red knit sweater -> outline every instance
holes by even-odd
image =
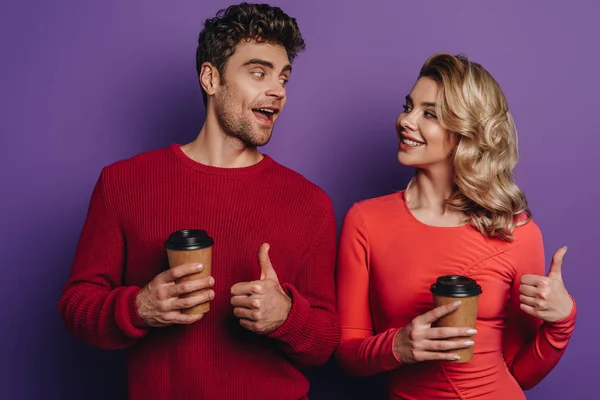
[[[230,169],[205,166],[188,158],[176,144],[169,148],[145,153],[104,168],[94,189],[69,278],[59,303],[59,310],[70,333],[89,344],[106,349],[128,349],[129,398],[133,400],[184,400],[219,399],[296,400],[305,398],[309,383],[297,368],[321,364],[328,360],[339,342],[340,328],[335,309],[334,279],[336,227],[331,201],[323,191],[300,175],[282,166],[269,157],[250,167]],[[163,241],[176,229],[205,229],[214,239],[212,274],[215,279],[215,297],[206,316],[195,324],[153,328],[146,326],[137,314],[135,300],[137,292],[168,265]],[[260,336],[241,327],[229,303],[231,285],[259,279],[258,250],[263,242],[271,243],[270,257],[283,287],[294,304],[285,323],[270,335]]]

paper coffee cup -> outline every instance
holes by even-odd
[[[482,290],[475,280],[464,276],[456,275],[447,275],[438,277],[435,283],[431,285],[430,291],[432,291],[434,307],[445,305],[460,300],[461,304],[459,308],[453,312],[440,318],[431,325],[435,327],[465,327],[476,328],[478,304],[478,298]],[[458,354],[461,358],[455,362],[462,363],[467,362],[471,360],[473,355],[473,345],[466,348],[447,351]],[[470,336],[458,337],[446,340],[461,342],[468,340],[473,340],[473,335]]]
[[[206,231],[197,229],[174,231],[165,243],[165,247],[167,254],[170,268],[184,264],[191,263],[203,264],[203,268],[200,272],[183,277],[174,281],[177,283],[198,279],[209,276],[211,273],[213,238],[209,236]],[[187,309],[181,311],[186,314],[203,314],[210,310],[210,301]],[[202,291],[196,291],[181,296],[182,298],[197,295]]]

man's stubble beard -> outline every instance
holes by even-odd
[[[266,145],[271,140],[273,127],[272,127],[261,136],[261,132],[254,132],[258,129],[253,126],[252,122],[245,118],[245,114],[235,110],[231,105],[236,103],[232,101],[233,97],[228,86],[223,84],[223,90],[215,104],[216,117],[219,124],[225,135],[233,139],[239,140],[247,147],[257,147]]]

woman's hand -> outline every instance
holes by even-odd
[[[521,276],[521,284],[519,288],[520,294],[521,309],[526,313],[548,322],[555,322],[565,318],[569,315],[573,307],[573,300],[565,288],[561,271],[563,258],[567,250],[566,246],[559,250],[554,254],[548,275],[544,276],[529,274]]]
[[[461,358],[456,354],[447,351],[451,350],[466,348],[475,344],[470,340],[461,341],[443,340],[452,338],[470,336],[478,332],[475,329],[467,327],[431,327],[432,323],[440,318],[457,310],[460,306],[460,301],[437,307],[426,313],[415,318],[405,327],[397,333],[394,342],[394,353],[403,363],[407,364],[425,361],[438,360],[455,361]]]

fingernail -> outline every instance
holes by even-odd
[[[202,270],[203,269],[203,265],[202,264],[198,264],[197,267],[198,270]]]
[[[459,360],[460,358],[460,356],[458,355],[454,355],[452,358],[455,360]]]
[[[214,283],[215,282],[213,277],[210,277],[209,280],[209,285],[213,285]]]
[[[477,330],[475,329],[470,329],[466,331],[468,335],[469,334],[472,335],[477,333]]]
[[[461,303],[461,301],[456,301],[452,303],[453,308],[454,307],[458,307]]]
[[[563,247],[565,250],[566,252],[568,250],[568,246],[564,245],[566,246],[563,246]]]
[[[468,340],[469,341],[465,341],[464,344],[466,346],[470,346],[474,344],[474,341]]]
[[[210,291],[208,295],[209,299],[213,299],[215,295],[216,294],[212,291]]]

